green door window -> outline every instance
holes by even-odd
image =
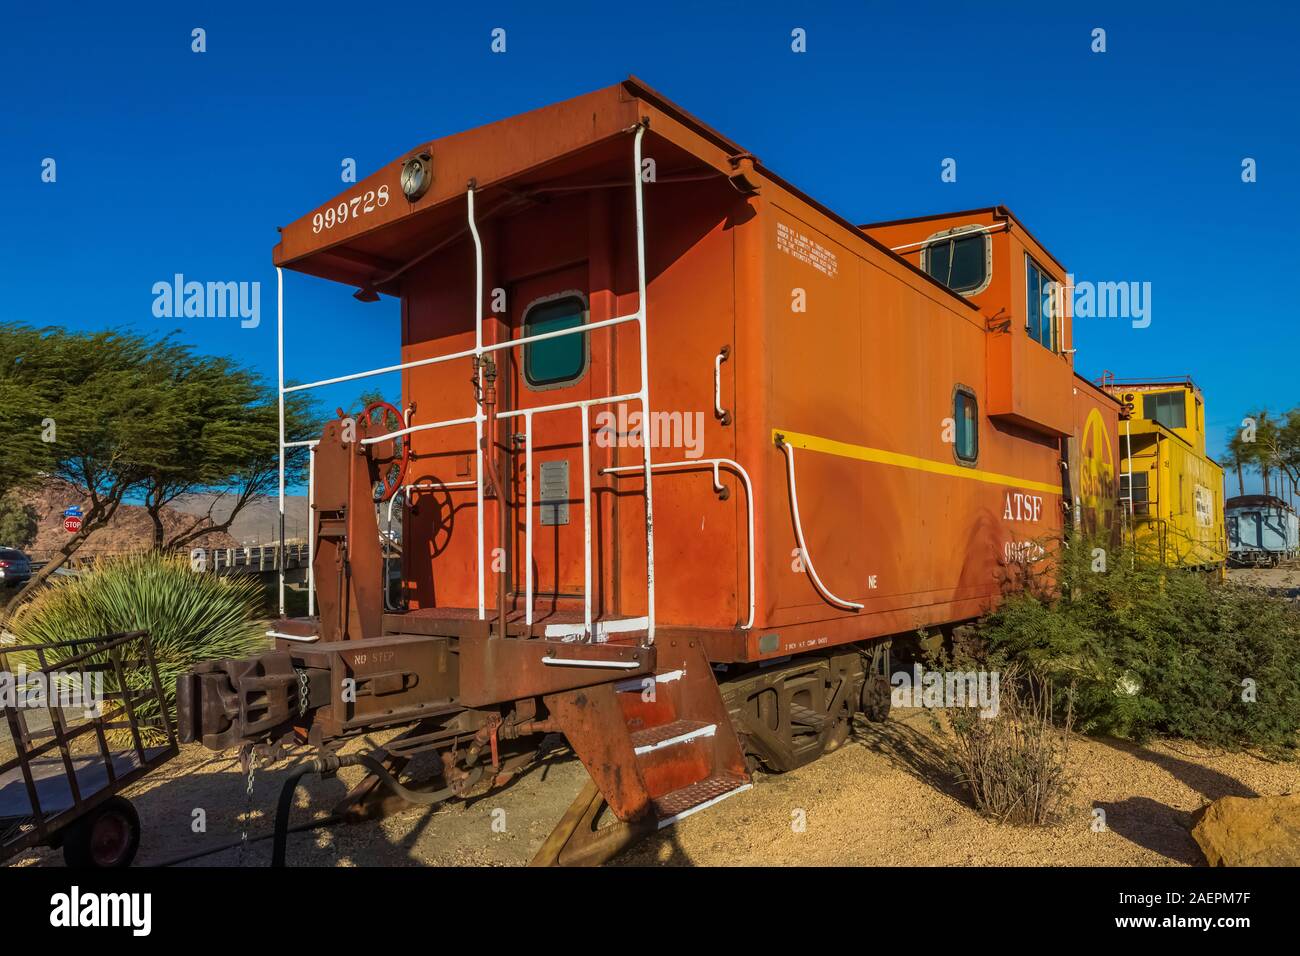
[[[584,374],[587,362],[587,335],[582,332],[531,343],[524,346],[524,368],[526,381],[533,387],[552,386],[577,381]],[[586,307],[582,299],[574,294],[536,303],[527,310],[524,321],[524,335],[530,336],[578,327],[585,323]]]

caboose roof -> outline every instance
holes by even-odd
[[[1076,371],[1074,371],[1075,387],[1083,386],[1097,398],[1105,399],[1117,406],[1121,404],[1116,396],[1085,376]]]
[[[632,76],[619,84],[417,145],[337,196],[284,227],[272,256],[275,265],[380,292],[397,293],[400,276],[419,262],[468,235],[465,195],[472,179],[476,190],[476,221],[480,224],[556,193],[630,183],[630,156],[625,135],[641,120],[648,120],[657,178],[713,173],[727,177],[748,164],[764,179],[804,201],[879,251],[893,258],[968,310],[979,311],[975,305],[862,231],[856,225],[788,183],[734,142]],[[434,179],[426,194],[408,203],[399,186],[402,163],[418,153],[430,154]],[[348,220],[324,228],[317,217],[346,203]],[[377,200],[382,187],[388,198],[381,207]]]
[[[1180,390],[1191,391],[1198,400],[1202,399],[1202,391],[1189,376],[1126,380],[1116,379],[1108,375],[1099,383],[1102,388],[1115,391],[1131,391],[1140,392]]]
[[[1018,217],[1005,205],[998,204],[991,206],[868,223],[858,226],[863,230],[925,222],[976,216],[989,216],[997,221],[1009,221],[1042,250],[1055,266],[1063,272],[1067,271],[1065,266],[1055,258],[1045,245],[1037,239]]]
[[[1252,494],[1230,497],[1225,502],[1225,509],[1240,508],[1274,508],[1290,512],[1294,510],[1286,501],[1276,496],[1260,494]]]

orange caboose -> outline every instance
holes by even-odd
[[[1061,530],[1060,440],[1073,431],[1068,328],[1044,347],[1015,328],[1001,330],[976,298],[955,293],[830,212],[643,88],[627,85],[592,95],[589,108],[611,136],[580,151],[561,150],[529,134],[533,123],[560,139],[583,135],[592,118],[574,104],[557,116],[550,108],[421,147],[432,158],[434,186],[402,219],[320,252],[296,253],[291,225],[277,255],[283,264],[403,296],[403,364],[461,353],[461,360],[406,368],[402,404],[410,413],[412,513],[406,527],[405,598],[412,613],[476,610],[481,579],[489,611],[502,579],[511,616],[527,616],[530,571],[535,632],[581,635],[589,602],[593,633],[647,630],[648,619],[642,438],[650,444],[654,504],[655,633],[699,633],[715,661],[750,661],[977,616],[998,594],[996,570],[1012,546]],[[484,537],[476,535],[473,426],[423,427],[429,422],[473,416],[468,370],[475,345],[475,252],[465,225],[465,183],[455,169],[474,169],[483,261],[485,347],[569,327],[594,330],[498,351],[499,415],[509,416],[497,448],[509,469],[506,537],[498,539],[498,499],[485,500]],[[603,324],[639,310],[630,133],[639,109],[650,118],[643,149],[650,419],[642,423],[638,323]],[[355,250],[403,265],[429,246],[440,247],[394,279],[324,267]],[[502,154],[492,177],[461,155],[497,142],[532,142],[541,155]],[[987,283],[1012,314],[1025,311],[999,255]],[[448,234],[415,232],[405,217],[434,219],[441,211]],[[585,470],[580,403],[588,403]],[[479,575],[480,541],[488,567]]]
[[[360,300],[399,295],[402,307],[401,409],[330,426],[314,444],[314,573],[321,614],[277,624],[278,650],[248,672],[215,666],[182,681],[183,725],[214,747],[290,735],[322,745],[379,725],[411,726],[389,755],[441,748],[451,790],[463,789],[490,749],[493,781],[514,772],[509,750],[549,730],[564,734],[621,820],[666,822],[743,788],[754,762],[789,770],[842,741],[854,711],[888,711],[889,636],[971,620],[993,606],[1004,590],[1007,569],[1065,530],[1080,502],[1104,496],[1097,468],[1077,462],[1114,445],[1115,402],[1081,390],[1073,369],[1069,316],[1052,305],[1050,287],[1066,270],[1002,207],[861,228],[814,201],[744,150],[634,79],[603,90],[421,145],[282,230],[276,266],[355,285]],[[371,489],[377,480],[404,507],[400,589],[384,594]],[[230,702],[266,692],[269,674],[283,681],[254,722]],[[342,678],[354,681],[355,700],[337,692]]]

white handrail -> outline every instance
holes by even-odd
[[[312,617],[315,613],[315,589],[314,566],[315,543],[314,498],[315,442],[309,449],[309,478],[308,511],[307,515],[308,527],[308,603],[307,617]]]
[[[522,409],[507,410],[497,413],[496,418],[512,418],[521,416],[526,413],[530,415],[582,407],[640,399],[640,392],[635,392],[617,395],[597,397]]]
[[[650,416],[647,318],[648,309],[645,252],[644,204],[642,169],[642,142],[646,126],[643,122],[637,126],[634,143],[634,174],[637,248],[638,292],[638,317],[641,382],[640,396],[644,422],[649,422]],[[653,645],[655,634],[654,524],[653,515],[651,452],[649,440],[642,440],[643,456],[647,565],[647,645]]]
[[[456,419],[448,419],[404,428],[378,436],[361,440],[361,445],[369,445],[418,432],[471,423],[479,423],[483,420],[476,416],[469,416]]]
[[[748,551],[748,614],[744,629],[752,628],[755,615],[756,599],[754,499],[751,480],[745,468],[735,460],[727,458],[703,458],[698,459],[653,463],[652,469],[688,468],[706,466],[712,466],[712,476],[715,493],[724,489],[719,477],[719,466],[725,466],[735,471],[745,485],[747,506]],[[642,466],[619,466],[602,469],[602,473],[619,475],[639,471]]]
[[[721,363],[727,359],[729,352],[725,345],[714,358],[714,390],[715,416],[721,420],[724,425],[729,423],[729,413],[723,407],[721,403]]]
[[[320,638],[319,634],[307,636],[294,635],[274,630],[269,630],[264,633],[268,637],[296,642],[302,642],[306,643],[317,642]]]
[[[643,666],[641,662],[637,661],[598,660],[567,658],[559,658],[551,656],[544,656],[541,660],[545,665],[623,669],[633,669]]]
[[[934,236],[921,240],[897,246],[890,247],[890,251],[897,252],[934,243],[935,244],[972,235],[987,234],[1009,228],[1009,222],[1004,222],[983,226],[969,227],[944,235]]]
[[[474,375],[476,406],[474,419],[476,434],[475,448],[476,464],[477,587],[478,615],[480,620],[486,620],[485,603],[485,571],[483,459],[484,425],[482,366],[483,343],[482,338],[483,298],[483,264],[482,245],[475,218],[475,187],[472,181],[467,191],[467,220],[475,249],[475,350]],[[504,506],[504,490],[498,487],[498,507]]]
[[[634,313],[561,329],[510,339],[485,347],[483,352],[492,352],[556,338],[563,336],[589,332],[638,320],[638,315]]]
[[[526,626],[531,629],[534,614],[533,601],[532,520],[533,499],[532,494],[532,476],[533,456],[532,433],[532,412],[526,412],[524,416],[525,432],[525,547],[524,553],[525,575],[525,604]]]
[[[475,356],[476,349],[468,349],[453,353],[364,371],[286,387],[285,392],[297,392],[400,371]]]
[[[801,557],[818,592],[830,603],[843,609],[860,610],[864,608],[863,604],[839,598],[826,588],[817,574],[805,541],[799,513],[794,464],[794,450],[788,441],[780,441],[779,446],[786,456],[788,471],[789,493],[794,526]]]
[[[589,641],[593,636],[592,616],[592,553],[591,490],[591,478],[589,406],[584,403],[580,407],[582,442],[583,490],[584,558],[584,634]]]
[[[308,390],[349,381],[462,359],[568,335],[580,334],[637,320],[638,316],[634,313],[582,325],[510,339],[482,347],[460,351],[311,382],[288,386],[283,390],[287,393]]]
[[[282,553],[285,531],[285,409],[283,325],[283,275],[282,268],[277,266],[277,365],[278,387],[278,440],[280,448],[278,467],[278,543]],[[278,578],[278,611],[281,618],[285,616],[286,610],[284,562],[281,560]]]
[[[574,408],[625,401],[637,400],[641,397],[639,392],[593,398],[522,409],[505,410],[494,414],[494,419],[501,420]],[[413,433],[475,422],[474,416],[465,418],[443,420],[404,428],[375,437],[362,439],[361,444],[367,445],[385,441]]]

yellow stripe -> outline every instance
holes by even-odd
[[[936,474],[1060,495],[1062,491],[1061,486],[961,466],[954,463],[945,463],[895,452],[855,445],[824,438],[774,428],[773,438],[780,436],[793,447],[864,461],[896,466]]]

